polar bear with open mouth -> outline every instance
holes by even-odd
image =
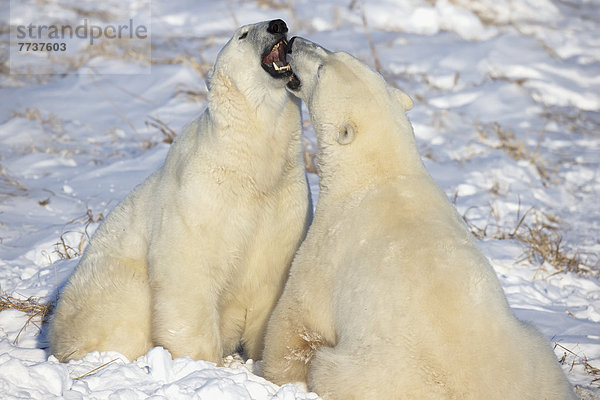
[[[426,171],[419,156],[411,125],[406,115],[413,103],[406,94],[388,85],[381,76],[347,53],[333,53],[299,37],[290,41],[288,60],[294,72],[287,87],[306,102],[318,141],[320,193],[312,225],[294,260],[286,286],[269,322],[263,364],[265,377],[277,383],[303,382],[325,399],[349,400],[354,399],[563,400],[576,398],[547,340],[531,326],[521,322],[513,315],[493,269],[447,198]]]
[[[133,360],[153,346],[164,346],[176,357],[185,356],[221,363],[223,356],[232,352],[241,344],[250,358],[261,359],[266,322],[282,290],[294,254],[304,237],[313,214],[302,155],[300,102],[284,89],[292,73],[285,60],[287,26],[281,19],[240,27],[220,52],[208,78],[208,106],[203,114],[184,129],[173,144],[162,167],[134,190],[110,213],[94,235],[79,264],[60,295],[50,328],[51,353],[62,361],[81,358],[92,350],[116,350]]]

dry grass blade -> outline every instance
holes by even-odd
[[[146,126],[155,128],[159,130],[163,135],[163,142],[169,144],[173,143],[174,140],[177,135],[178,134],[165,123],[159,119],[154,117],[150,117],[149,116],[150,120],[145,122]]]
[[[195,102],[199,104],[202,104],[206,102],[207,94],[206,90],[196,87],[192,87],[181,84],[179,84],[176,89],[173,95],[175,97],[182,97],[186,99],[186,101],[190,101]]]
[[[288,9],[289,10],[293,10],[293,8],[287,3],[290,3],[286,1],[266,0],[258,0],[257,3],[263,8],[273,9],[278,10]]]
[[[538,264],[541,270],[545,264],[551,265],[557,270],[554,274],[566,271],[573,272],[580,275],[590,274],[597,275],[600,273],[600,260],[596,257],[596,261],[593,260],[594,255],[580,252],[579,250],[569,250],[563,241],[563,237],[558,231],[558,222],[556,218],[542,212],[534,212],[533,215],[535,219],[533,223],[523,227],[516,236],[516,239],[525,245],[523,258],[528,260],[532,264]]]
[[[400,89],[400,88],[391,75],[383,68],[375,45],[372,39],[366,15],[363,9],[361,14],[364,31],[367,42],[370,50],[374,65],[375,70],[386,79],[386,82],[396,89]],[[419,96],[415,94],[413,98],[419,100]],[[353,7],[352,2],[349,8]]]
[[[39,329],[41,329],[41,324],[50,309],[50,303],[42,303],[42,298],[34,297],[30,297],[26,299],[19,299],[6,294],[0,294],[0,312],[6,310],[15,310],[23,312],[28,316],[28,319],[15,338],[14,343],[18,345],[19,338],[22,333],[31,323]]]
[[[482,240],[487,238],[498,240],[514,239],[523,245],[523,256],[518,262],[526,260],[533,265],[539,265],[538,272],[543,270],[545,266],[550,265],[556,269],[551,275],[567,271],[582,275],[600,275],[600,258],[596,255],[569,249],[563,241],[563,237],[558,233],[559,223],[557,218],[547,213],[531,208],[521,215],[521,205],[519,201],[516,219],[516,224],[514,228],[510,228],[503,224],[500,217],[491,204],[488,219],[484,226],[479,226],[472,221],[468,214],[474,207],[468,208],[462,216],[464,221],[471,232],[477,239]]]
[[[382,72],[382,67],[374,44],[371,38],[370,32],[367,21],[366,15],[365,16],[364,10],[361,15],[366,38],[374,61],[374,66],[377,72],[383,75]]]
[[[318,173],[317,167],[316,154],[317,153],[311,152],[307,149],[304,149],[303,154],[305,169],[307,173],[316,174]]]
[[[83,233],[74,231],[67,231],[60,235],[59,241],[55,244],[55,248],[54,252],[58,255],[59,259],[71,259],[79,257],[82,253],[87,239]],[[81,238],[76,248],[68,244],[64,236],[65,234],[69,234],[72,233],[76,233],[81,235]]]
[[[114,107],[118,114],[128,126],[129,126],[136,136],[140,137],[139,133],[131,121],[127,117],[125,112],[121,108],[117,102],[113,101],[111,97],[104,91],[103,87],[96,78],[97,73],[94,75],[90,75],[93,82],[96,86],[99,92],[105,99],[109,103]]]
[[[542,179],[542,184],[550,183],[557,184],[558,182],[555,177],[557,170],[550,166],[548,161],[540,154],[541,143],[545,135],[545,129],[540,132],[535,148],[532,151],[529,146],[522,140],[518,138],[512,129],[506,129],[499,124],[495,122],[490,124],[477,124],[476,129],[484,144],[488,145],[492,148],[501,150],[507,153],[509,157],[516,161],[526,161],[532,164]]]
[[[0,162],[0,200],[4,197],[13,197],[17,196],[26,195],[30,189],[22,183],[17,179],[13,177],[6,171]]]
[[[585,355],[581,356],[576,353],[570,349],[558,343],[555,343],[555,347],[561,348],[563,351],[563,355],[558,362],[561,364],[567,364],[569,358],[572,358],[570,362],[570,366],[571,370],[578,364],[582,365],[585,372],[592,377],[590,385],[600,388],[600,369],[590,364],[589,361]]]
[[[563,249],[562,236],[543,225],[538,225],[533,227],[527,227],[526,232],[518,236],[519,240],[527,245],[525,249],[526,258],[531,262],[536,262],[542,265],[547,262],[554,266],[560,266],[561,269],[570,270],[577,270],[582,263],[578,253],[573,254],[569,254]]]
[[[185,54],[187,55],[179,55],[175,57],[156,58],[152,60],[152,64],[156,65],[182,64],[190,67],[198,72],[201,76],[205,77],[212,66],[212,64],[204,59],[201,54],[199,55],[200,61],[198,61],[195,57]]]
[[[94,215],[91,209],[87,208],[85,214],[66,223],[65,225],[69,225],[75,223],[83,223],[84,227],[83,232],[72,230],[64,231],[59,238],[59,240],[55,245],[54,253],[58,255],[59,259],[70,259],[79,257],[83,252],[84,248],[90,237],[88,230],[89,226],[93,223],[97,223],[103,220],[103,213],[101,213]],[[75,247],[71,246],[68,239],[65,239],[65,235],[69,234],[76,234],[81,236]]]
[[[50,112],[43,115],[41,111],[37,108],[26,108],[22,111],[16,111],[11,114],[8,118],[22,118],[26,119],[30,121],[37,121],[44,127],[49,130],[58,132],[63,130],[63,123],[61,119],[56,115]]]
[[[80,376],[71,379],[76,380],[80,380],[95,374],[100,370],[105,367],[118,360],[119,359],[114,359],[112,360],[107,362],[95,368]]]

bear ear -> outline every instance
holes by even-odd
[[[355,127],[351,124],[347,124],[338,134],[337,141],[339,144],[344,145],[350,144],[354,139],[356,135]]]
[[[413,102],[411,98],[405,93],[398,89],[393,87],[389,87],[390,93],[400,104],[405,111],[407,111],[411,110],[413,106]]]
[[[324,65],[322,62],[318,67],[317,70],[317,74],[316,72],[317,79],[320,79],[321,77],[321,75]]]

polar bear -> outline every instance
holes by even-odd
[[[472,399],[476,400],[575,399],[574,395],[547,341],[532,327],[517,320],[511,311],[495,273],[448,199],[425,170],[419,155],[411,126],[405,112],[412,107],[412,100],[399,90],[387,85],[382,77],[347,53],[332,53],[306,40],[295,38],[290,41],[288,60],[294,74],[287,87],[306,102],[317,137],[320,192],[312,225],[293,262],[284,291],[269,321],[263,363],[265,377],[276,383],[294,382],[305,383],[325,399]]]
[[[300,101],[288,93],[285,87],[291,73],[285,61],[287,27],[281,19],[240,27],[219,53],[207,80],[209,90],[207,110],[186,128],[173,144],[162,167],[136,188],[111,212],[95,234],[59,298],[50,329],[51,352],[60,360],[79,359],[92,350],[116,350],[133,360],[153,346],[164,346],[175,357],[185,356],[221,363],[223,355],[233,352],[241,343],[250,358],[261,359],[267,320],[283,288],[293,256],[304,237],[312,216],[312,208],[302,155]]]

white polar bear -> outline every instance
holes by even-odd
[[[261,358],[267,320],[283,288],[293,256],[304,237],[312,216],[312,209],[302,156],[300,101],[288,93],[285,87],[291,73],[285,61],[287,27],[283,21],[276,20],[241,27],[220,52],[208,79],[208,109],[184,130],[172,146],[162,167],[128,195],[109,215],[93,237],[80,263],[61,294],[52,320],[50,333],[51,351],[59,360],[79,359],[92,350],[117,350],[132,360],[152,346],[164,346],[176,357],[185,356],[221,363],[223,355],[232,352],[241,342],[250,358]]]
[[[277,383],[304,382],[325,399],[445,399],[508,400],[575,399],[574,395],[547,341],[532,327],[517,320],[510,309],[494,271],[451,204],[426,171],[420,159],[411,126],[404,112],[413,106],[407,95],[387,85],[382,77],[347,53],[333,53],[297,37],[291,41],[288,59],[295,76],[287,86],[306,102],[318,141],[320,193],[312,225],[293,262],[285,289],[269,321],[263,363],[265,377]]]

